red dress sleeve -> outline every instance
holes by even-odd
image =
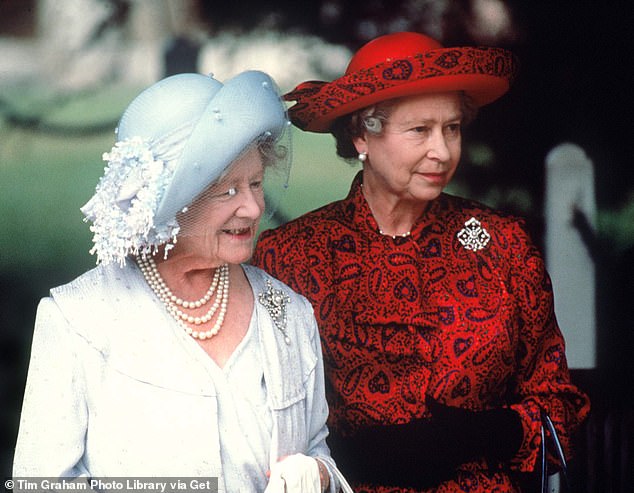
[[[518,324],[520,337],[517,354],[518,364],[515,379],[515,391],[522,400],[512,406],[521,416],[525,433],[523,445],[512,464],[522,471],[530,471],[534,468],[541,445],[540,431],[541,423],[540,410],[545,411],[551,418],[567,457],[571,452],[571,437],[590,411],[590,400],[571,382],[565,354],[565,344],[555,316],[552,285],[541,255],[521,225],[516,222],[513,230],[509,232],[511,259],[511,286],[518,308],[519,319]]]

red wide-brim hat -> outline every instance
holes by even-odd
[[[289,110],[290,119],[300,129],[316,132],[328,132],[333,122],[339,117],[388,99],[424,93],[459,91],[467,93],[478,107],[485,105],[501,97],[510,87],[518,68],[517,58],[510,52],[501,48],[487,47],[457,47],[445,48],[435,40],[423,34],[408,32],[401,32],[381,36],[371,41],[358,50],[349,63],[345,75],[331,82],[317,81],[303,82],[283,97],[288,101],[297,101]]]

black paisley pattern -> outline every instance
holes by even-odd
[[[330,412],[329,426],[343,434],[370,423],[398,423],[426,415],[425,396],[429,395],[445,403],[475,410],[505,405],[513,407],[521,416],[526,438],[511,468],[529,472],[535,465],[539,448],[539,407],[545,408],[553,418],[566,449],[570,446],[570,435],[590,411],[588,398],[571,384],[565,358],[563,340],[554,316],[551,286],[542,258],[518,219],[501,214],[476,203],[444,194],[431,203],[408,237],[395,239],[381,235],[362,194],[358,175],[348,197],[261,235],[253,261],[307,297],[314,306],[322,338]],[[440,486],[436,491],[517,491],[508,473],[488,470],[484,464],[466,464],[454,479]],[[467,251],[455,237],[471,217],[476,217],[492,237],[483,250]],[[359,486],[357,491],[380,492],[405,492],[409,489]]]

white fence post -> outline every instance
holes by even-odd
[[[595,263],[591,254],[591,245],[585,241],[579,226],[580,221],[587,226],[586,234],[594,235],[596,210],[593,164],[581,148],[573,144],[565,143],[553,148],[546,157],[545,230],[545,251],[547,266],[553,282],[556,315],[566,341],[568,363],[571,368],[583,369],[594,368],[597,362],[596,335]]]

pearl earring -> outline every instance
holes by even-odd
[[[367,152],[362,152],[358,154],[358,160],[363,163],[364,162],[367,160]]]

